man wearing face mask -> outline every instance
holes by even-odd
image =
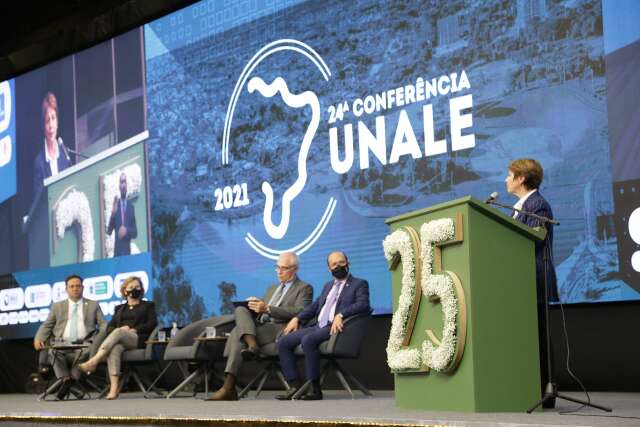
[[[331,335],[341,332],[343,328],[343,319],[356,314],[370,312],[368,281],[352,276],[349,272],[349,264],[347,256],[343,252],[337,251],[329,255],[327,261],[329,270],[334,278],[326,283],[319,297],[296,316],[292,318],[283,331],[284,336],[278,341],[278,349],[281,365],[285,378],[294,387],[287,393],[275,397],[280,400],[291,400],[301,385],[293,350],[301,343],[304,353],[306,378],[312,382],[311,391],[301,396],[300,400],[321,400],[323,397],[320,385],[320,375],[319,344],[329,339]],[[307,326],[300,329],[301,323],[309,322]]]
[[[109,235],[115,230],[115,239],[114,256],[131,255],[131,240],[137,237],[137,231],[134,206],[127,198],[127,177],[125,173],[121,173],[119,182],[120,197],[115,196],[113,204],[111,216],[107,228],[107,235]]]

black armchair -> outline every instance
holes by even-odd
[[[344,327],[342,332],[332,335],[329,340],[322,343],[319,348],[321,358],[326,361],[322,369],[320,381],[322,385],[329,372],[334,372],[344,389],[348,391],[352,398],[355,397],[347,379],[366,396],[372,396],[371,392],[359,381],[339,364],[338,359],[355,359],[359,357],[362,345],[364,341],[371,316],[371,310],[367,313],[357,314],[344,319]],[[298,399],[310,387],[311,382],[307,381],[292,398]],[[295,354],[299,356],[304,356],[301,344],[295,350]]]
[[[214,349],[206,348],[206,344],[194,338],[204,336],[206,327],[215,326],[219,334],[230,331],[234,324],[233,316],[226,316],[214,317],[197,321],[181,329],[169,343],[164,353],[163,361],[169,362],[147,390],[151,389],[175,362],[183,374],[183,381],[167,394],[167,398],[173,397],[187,385],[200,378],[204,378],[205,386],[205,393],[208,393],[208,380],[213,362],[222,357],[224,342],[215,343]],[[195,365],[195,370],[189,372],[188,365]],[[193,395],[197,393],[195,389]]]
[[[123,387],[128,383],[130,379],[134,380],[142,393],[147,393],[148,389],[145,387],[142,375],[139,370],[140,367],[151,364],[155,362],[152,341],[156,339],[160,327],[156,327],[149,336],[148,341],[149,341],[144,348],[127,350],[122,353],[121,366],[121,376],[118,393],[120,393]]]
[[[253,386],[257,383],[256,393],[256,397],[259,396],[266,381],[271,374],[275,375],[286,390],[288,391],[290,387],[283,374],[280,366],[278,352],[276,343],[269,343],[260,347],[260,357],[258,361],[265,364],[263,368],[238,394],[239,398],[245,397],[250,391]]]

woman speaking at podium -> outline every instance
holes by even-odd
[[[53,93],[48,92],[42,102],[42,116],[44,135],[44,146],[39,152],[35,159],[34,166],[34,175],[33,188],[35,196],[44,187],[43,180],[49,177],[56,175],[63,170],[69,167],[71,163],[62,141],[58,135],[59,119],[57,98]]]
[[[519,159],[511,162],[508,167],[508,174],[505,180],[508,192],[519,198],[514,208],[553,220],[553,215],[550,205],[538,190],[543,178],[543,170],[539,162],[533,159]],[[547,237],[543,242],[537,243],[535,248],[536,268],[536,282],[538,299],[541,303],[544,299],[544,276],[546,271],[547,275],[548,299],[550,303],[559,301],[552,251],[553,243],[553,227],[546,225]],[[514,211],[513,218],[531,227],[545,226],[545,224],[540,224],[537,218]],[[548,251],[546,261],[544,255],[545,245]]]
[[[537,242],[535,248],[536,276],[540,362],[542,394],[544,395],[549,376],[547,361],[547,336],[546,302],[559,302],[555,269],[553,263],[553,226],[546,224],[541,224],[539,219],[525,214],[530,213],[553,220],[553,214],[550,206],[546,199],[540,194],[539,188],[543,178],[543,168],[537,160],[524,158],[512,161],[508,167],[508,174],[505,181],[508,192],[519,198],[513,208],[524,212],[514,211],[513,218],[531,227],[545,226],[547,233],[544,242]],[[543,402],[543,407],[552,409],[555,405],[555,398]],[[545,275],[546,277],[547,298],[545,301]]]

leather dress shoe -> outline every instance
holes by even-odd
[[[244,361],[249,361],[258,359],[260,355],[260,352],[258,348],[247,348],[242,350],[241,351],[241,356]]]
[[[73,382],[69,379],[65,379],[60,386],[56,394],[56,400],[64,400],[67,396],[69,393],[72,383]]]
[[[307,401],[316,400],[323,400],[323,395],[321,391],[319,390],[313,390],[303,395],[298,399],[301,400],[309,400]]]
[[[221,388],[214,393],[210,396],[205,399],[205,401],[238,401],[238,395],[234,386],[232,389]]]
[[[294,395],[296,394],[299,389],[298,387],[291,387],[288,392],[284,394],[276,395],[275,398],[279,400],[292,400]]]
[[[555,398],[552,398],[545,400],[542,405],[543,408],[546,409],[551,409],[555,408],[556,404],[556,400]]]
[[[84,399],[86,394],[83,389],[74,385],[72,386],[71,386],[69,390],[70,394],[73,394],[78,400],[82,400]]]

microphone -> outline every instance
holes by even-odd
[[[61,137],[58,137],[57,141],[59,146],[62,150],[68,162],[71,163],[71,160],[68,152],[66,146],[65,146]]]
[[[499,193],[497,192],[492,192],[488,198],[483,202],[486,204],[490,204],[495,201],[498,197]]]
[[[69,152],[80,158],[85,159],[89,158],[89,156],[82,154],[82,153],[72,149],[66,147],[61,137],[58,137],[58,144],[62,149],[64,153],[65,156],[70,163],[71,161],[69,156]]]

